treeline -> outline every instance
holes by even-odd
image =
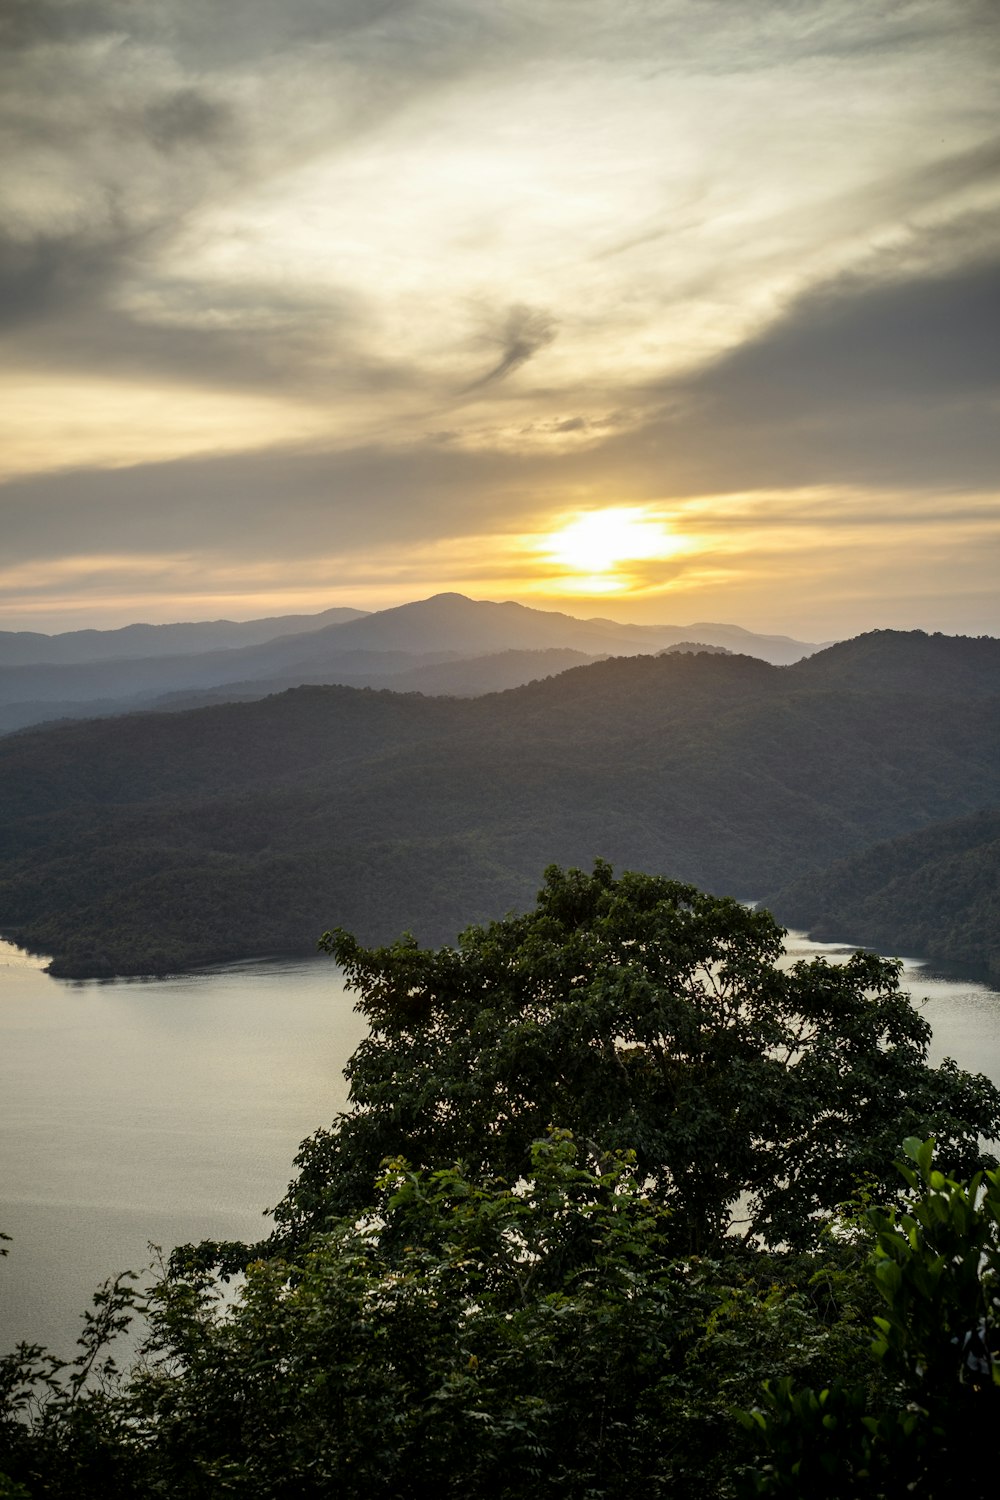
[[[746,657],[689,655],[613,659],[479,700],[454,700],[341,688],[302,688],[270,699],[169,715],[138,715],[24,733],[0,741],[0,930],[55,960],[67,974],[155,972],[232,957],[311,950],[316,932],[336,922],[378,942],[410,928],[429,941],[451,940],[463,925],[524,904],[546,859],[586,865],[597,852],[618,864],[672,874],[749,900],[884,839],[1000,802],[1000,642],[878,633],[781,669]]]

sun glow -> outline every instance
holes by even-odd
[[[674,558],[685,549],[685,539],[671,533],[663,520],[653,517],[639,507],[609,507],[579,515],[540,540],[539,551],[571,581],[575,590],[604,593],[628,590],[639,583],[639,575],[648,576],[649,564]]]

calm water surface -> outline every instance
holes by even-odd
[[[148,1241],[164,1246],[204,1238],[258,1238],[268,1227],[262,1212],[284,1194],[298,1142],[347,1103],[342,1068],[365,1032],[332,960],[256,961],[158,981],[73,982],[51,979],[37,961],[0,941],[0,1228],[14,1237],[8,1258],[0,1261],[0,1352],[23,1338],[68,1354],[92,1290],[108,1275],[126,1267],[141,1269],[149,1262]],[[933,1025],[932,1059],[954,1056],[962,1066],[1000,1081],[1000,993],[981,984],[935,976],[908,962],[904,982]],[[789,961],[821,955],[836,962],[852,950],[789,934]]]
[[[261,1213],[283,1195],[299,1142],[347,1103],[342,1068],[366,1030],[332,960],[259,961],[157,981],[73,982],[51,979],[36,961],[0,941],[0,1229],[12,1236],[8,1257],[0,1261],[0,1351],[23,1337],[68,1353],[93,1288],[112,1272],[149,1263],[148,1241],[166,1246],[203,1238],[259,1238],[269,1228]]]

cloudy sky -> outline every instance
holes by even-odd
[[[444,589],[642,621],[724,620],[821,639],[882,625],[1000,634],[1000,119],[996,106],[1000,5],[980,0],[0,0],[0,629],[42,629],[316,610],[341,602],[374,609]]]

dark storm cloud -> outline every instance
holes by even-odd
[[[234,24],[232,9],[213,0],[167,0],[172,16],[172,36],[180,56],[200,66],[238,66],[273,50],[287,51],[333,45],[350,61],[364,61],[366,65],[435,74],[445,72],[479,46],[501,42],[504,30],[503,7],[466,0],[331,0],[240,0],[238,23]]]
[[[283,0],[239,0],[235,7],[220,0],[77,0],[5,0],[0,15],[0,42],[6,49],[21,49],[83,40],[109,33],[119,33],[143,40],[167,37],[178,51],[190,50],[197,62],[214,64],[258,56],[261,48],[290,47],[379,26],[388,19],[413,10],[412,0]]]
[[[233,112],[229,106],[193,87],[184,87],[151,102],[145,109],[143,122],[149,139],[159,148],[166,151],[189,147],[193,143],[214,145],[231,139],[234,122]]]
[[[111,23],[133,13],[130,5],[53,4],[40,0],[30,28],[18,10],[13,17],[22,52],[0,49],[0,185],[4,212],[0,234],[0,316],[23,326],[84,307],[96,316],[123,284],[149,268],[192,211],[217,195],[247,164],[246,131],[231,103],[206,84],[179,81],[167,58],[148,50],[132,49]],[[78,330],[68,330],[68,345],[76,344]]]
[[[8,292],[13,310],[7,348],[37,372],[91,374],[156,381],[161,385],[330,399],[338,393],[411,389],[420,383],[421,373],[366,343],[363,301],[356,295],[310,297],[308,289],[277,291],[270,285],[206,289],[197,283],[166,283],[157,289],[170,315],[164,320],[108,305],[102,300],[123,260],[95,252],[91,263],[85,262],[76,244],[70,253],[35,254],[20,281],[11,275]],[[28,316],[31,308],[35,316],[19,343],[16,320]],[[0,240],[0,321],[3,316],[3,246]]]
[[[0,91],[0,140],[9,170],[5,201],[14,207],[0,227],[0,333],[6,334],[0,358],[8,368],[114,377],[125,375],[238,389],[245,386],[300,387],[340,355],[339,379],[364,383],[386,379],[379,357],[353,351],[362,299],[280,284],[207,285],[164,270],[162,261],[192,215],[211,205],[255,169],[257,123],[209,83],[178,84],[162,58],[113,51],[97,60],[87,48],[59,47],[57,62],[41,43],[97,33],[131,7],[45,5],[19,32],[24,47],[36,46],[38,63],[6,59],[6,103]],[[47,193],[32,189],[33,152]]]
[[[113,275],[119,247],[114,237],[74,234],[37,234],[27,239],[15,238],[0,227],[0,331],[25,325],[34,326],[42,315],[61,314],[100,295]]]
[[[944,155],[933,161],[923,163],[901,178],[908,195],[919,201],[935,201],[944,196],[954,195],[959,190],[978,185],[995,185],[1000,177],[1000,136],[995,135],[973,147]],[[958,232],[968,254],[971,224],[964,218],[950,233]],[[996,244],[996,223],[989,223],[981,237],[985,243]],[[937,234],[943,241],[950,232],[939,228]],[[997,21],[1000,28],[1000,8],[997,8]]]
[[[160,91],[127,105],[120,103],[103,120],[97,110],[81,131],[70,111],[61,119],[58,105],[44,122],[39,117],[30,128],[2,121],[0,131],[16,150],[17,135],[33,128],[37,138],[44,124],[44,144],[69,162],[74,148],[92,143],[96,156],[88,179],[62,213],[10,214],[0,228],[0,326],[50,324],[58,316],[65,336],[67,365],[98,355],[100,339],[89,352],[83,348],[74,317],[82,308],[89,323],[97,324],[116,288],[175,233],[179,219],[218,183],[219,156],[234,142],[234,115],[229,105],[195,86]],[[184,155],[185,180],[180,186],[163,184],[154,202],[128,182],[128,170],[148,171],[155,182],[156,165],[145,156],[147,146],[158,156]],[[196,147],[212,155],[193,156]]]

